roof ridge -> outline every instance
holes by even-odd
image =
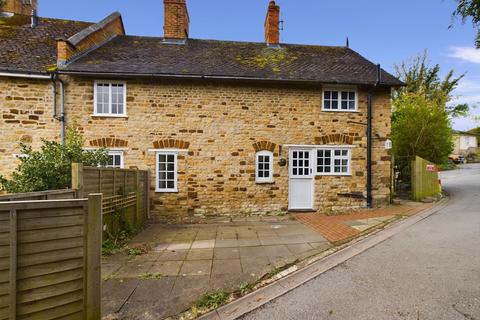
[[[95,22],[89,21],[78,20],[68,19],[57,18],[47,17],[39,17],[40,20],[47,20],[54,21],[65,22],[65,21],[77,23],[94,24],[95,24]]]
[[[213,39],[192,38],[188,38],[187,41],[192,41],[215,42],[223,43],[242,44],[254,44],[263,45],[267,48],[269,48],[265,42],[255,41],[230,40]],[[280,43],[280,49],[282,46],[313,47],[311,48],[320,47],[334,48],[341,49],[345,49],[345,46],[326,45],[314,44],[308,44],[286,43]],[[152,39],[159,40],[163,40],[165,37],[155,36],[133,35],[123,35],[119,37],[132,38]]]

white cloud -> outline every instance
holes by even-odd
[[[480,50],[470,47],[451,47],[450,50],[449,56],[463,61],[478,64],[480,64]]]

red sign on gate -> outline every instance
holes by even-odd
[[[437,171],[435,169],[435,165],[432,165],[430,164],[426,166],[426,170],[429,172],[433,172]]]

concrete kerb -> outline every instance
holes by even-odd
[[[449,200],[449,197],[443,199],[433,206],[405,219],[387,226],[383,229],[378,230],[358,238],[348,243],[338,247],[330,249],[307,261],[302,265],[306,266],[298,270],[297,266],[292,267],[290,273],[288,269],[283,272],[283,277],[239,299],[199,317],[202,320],[218,319],[223,320],[231,320],[236,319],[289,292],[303,284],[359,254],[377,245],[417,223],[438,212],[446,206]]]

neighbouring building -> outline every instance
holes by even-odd
[[[468,157],[474,155],[478,153],[478,136],[471,133],[458,131],[454,131],[453,138],[454,144],[454,148],[453,155],[463,155],[464,157]]]
[[[39,148],[42,138],[63,140],[65,126],[75,123],[87,140],[88,148],[108,147],[111,157],[110,166],[147,168],[151,174],[151,201],[153,217],[160,221],[183,221],[215,215],[236,215],[291,211],[337,211],[388,203],[390,195],[390,156],[384,145],[391,134],[391,89],[404,84],[348,47],[298,45],[281,43],[279,25],[280,7],[271,0],[265,17],[265,43],[189,39],[189,17],[186,0],[164,0],[165,16],[164,37],[126,36],[120,13],[115,13],[97,23],[37,18],[37,1],[6,0],[0,19],[0,174],[9,174],[15,167],[21,141]]]

